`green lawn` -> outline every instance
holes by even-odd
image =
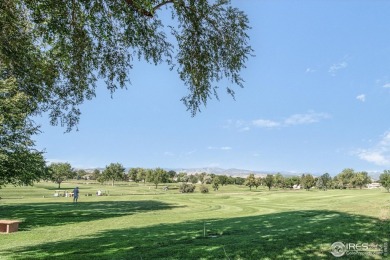
[[[390,194],[382,190],[363,190],[295,191],[286,190],[270,191],[263,189],[249,191],[248,187],[228,186],[222,187],[218,192],[186,194],[179,194],[178,185],[171,185],[169,191],[164,192],[161,184],[157,190],[153,186],[121,183],[116,187],[78,183],[81,193],[78,205],[73,204],[71,198],[52,197],[57,185],[50,183],[39,183],[32,187],[7,187],[0,190],[0,219],[22,219],[19,232],[0,235],[0,259],[199,259],[335,259],[330,253],[332,243],[339,241],[345,243],[370,243],[381,245],[389,242]],[[106,190],[111,196],[85,196],[85,192],[94,194],[98,189]],[[349,256],[348,259],[380,259],[384,255],[375,257],[361,256]],[[76,183],[63,183],[62,189],[72,190]]]

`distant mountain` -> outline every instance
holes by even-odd
[[[252,173],[260,177],[264,177],[268,174],[276,174],[276,172],[262,171],[257,171],[242,169],[238,169],[234,168],[226,169],[215,167],[204,167],[202,168],[179,168],[167,169],[169,170],[173,170],[177,173],[182,172],[189,174],[201,173],[204,172],[208,174],[225,175],[236,177],[245,177]]]

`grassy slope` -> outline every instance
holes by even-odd
[[[116,187],[80,184],[81,195],[78,205],[73,205],[70,198],[56,198],[52,196],[56,185],[49,183],[40,183],[33,187],[10,187],[0,190],[0,219],[20,219],[24,221],[20,227],[20,232],[0,236],[0,259],[172,259],[297,259],[330,258],[330,244],[338,241],[354,243],[383,243],[389,240],[390,195],[382,190],[330,190],[325,192],[317,191],[268,191],[261,189],[250,192],[246,187],[229,186],[221,188],[218,192],[186,194],[179,194],[175,185],[167,192],[144,185],[121,185]],[[84,193],[94,193],[99,189],[109,190],[110,196],[100,197],[85,197]],[[71,190],[76,184],[63,184],[63,189]]]

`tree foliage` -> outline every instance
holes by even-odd
[[[169,178],[168,172],[161,168],[156,168],[153,172],[152,176],[152,181],[155,185],[156,190],[157,188],[159,183],[164,183],[168,182]]]
[[[85,0],[62,1],[48,0],[43,1],[29,0],[3,0],[0,4],[0,46],[0,62],[5,67],[0,79],[16,78],[19,91],[31,96],[34,112],[49,111],[52,124],[60,123],[70,128],[78,124],[80,114],[79,105],[95,96],[96,83],[101,78],[112,93],[119,88],[125,88],[130,82],[134,59],[142,59],[155,65],[165,62],[174,67],[189,92],[182,100],[193,115],[215,94],[220,81],[228,82],[227,89],[230,94],[234,95],[233,85],[243,86],[243,81],[239,74],[252,50],[248,43],[249,20],[243,12],[232,6],[229,0],[217,0],[213,1],[201,0],[123,0],[117,1]],[[171,17],[175,21],[169,22],[159,17],[162,12],[161,17]]]
[[[53,163],[49,165],[49,171],[50,177],[52,181],[58,184],[58,188],[60,188],[61,183],[65,180],[72,178],[76,175],[76,173],[72,168],[72,166],[68,163]]]
[[[249,20],[243,12],[232,6],[229,0],[121,0],[117,1],[85,0],[60,1],[54,0],[1,0],[0,5],[0,82],[1,114],[6,118],[12,118],[19,113],[20,105],[25,107],[22,117],[16,119],[18,127],[6,124],[0,131],[0,138],[2,143],[16,140],[16,145],[26,141],[31,144],[24,144],[16,149],[7,147],[0,150],[0,185],[27,183],[37,180],[43,175],[44,165],[42,154],[33,149],[31,136],[39,131],[30,118],[46,111],[52,124],[65,126],[68,131],[77,126],[81,113],[79,108],[82,103],[95,97],[98,80],[104,82],[111,94],[119,88],[126,88],[130,84],[132,68],[136,59],[157,65],[166,62],[172,69],[176,68],[179,77],[188,90],[188,94],[181,99],[193,116],[213,95],[218,98],[217,89],[222,82],[226,84],[227,92],[234,96],[234,86],[243,87],[243,79],[239,76],[247,59],[253,52],[248,43]],[[3,102],[11,94],[14,98],[9,100],[15,108],[3,109],[9,105]],[[161,18],[172,17],[171,21]],[[17,158],[24,158],[24,163]],[[13,87],[11,92],[6,88]],[[28,107],[24,106],[27,101]]]
[[[316,185],[316,181],[314,177],[312,176],[314,175],[308,174],[303,174],[301,177],[301,183],[304,189],[309,190]]]
[[[263,179],[264,183],[269,189],[270,191],[273,185],[274,187],[275,180],[273,175],[269,174],[267,174],[267,176]]]
[[[43,153],[35,149],[35,145],[31,138],[34,134],[38,133],[38,129],[28,117],[32,108],[31,100],[28,95],[18,91],[16,79],[12,77],[4,80],[1,76],[4,72],[4,68],[0,61],[0,188],[8,184],[17,185],[32,185],[33,181],[38,181],[46,176],[47,172],[47,168],[43,157]]]
[[[195,185],[186,183],[182,183],[179,188],[179,191],[182,193],[193,193],[196,187]]]
[[[102,173],[102,180],[106,181],[110,180],[112,182],[112,186],[114,186],[114,182],[117,181],[123,180],[124,179],[125,169],[122,164],[118,163],[111,163],[110,165],[106,166],[106,167]]]
[[[390,170],[384,170],[384,171],[380,176],[379,181],[384,188],[387,189],[388,192],[390,192]]]
[[[245,185],[249,187],[251,191],[251,189],[252,187],[256,185],[256,179],[254,175],[255,174],[249,174],[247,178],[246,177]]]

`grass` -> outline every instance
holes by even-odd
[[[262,189],[250,191],[246,187],[232,186],[222,187],[219,191],[206,194],[179,194],[177,185],[170,185],[170,191],[164,192],[160,187],[156,190],[153,186],[121,183],[114,187],[95,184],[75,183],[62,184],[64,190],[70,190],[76,185],[80,186],[81,194],[78,204],[73,204],[71,198],[52,197],[56,186],[51,183],[40,183],[32,187],[7,187],[0,190],[0,219],[21,219],[20,232],[0,235],[0,259],[212,259],[333,259],[329,248],[333,242],[385,244],[389,242],[390,194],[382,190],[354,190],[300,191],[281,190],[277,191]],[[110,197],[84,196],[85,192],[94,194],[98,189],[109,191]],[[353,256],[349,259],[379,259],[382,257]]]

